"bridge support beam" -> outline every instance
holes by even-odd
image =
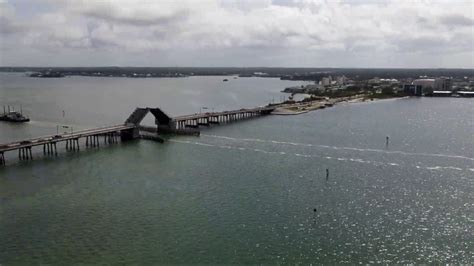
[[[47,150],[49,150],[49,154],[53,155],[51,154],[57,155],[57,146],[56,142],[53,142],[48,144],[49,149]]]
[[[80,138],[74,138],[76,139],[72,139],[66,140],[66,150],[74,151],[79,150],[80,150],[79,139]]]
[[[219,124],[219,116],[211,116],[210,118],[209,116],[208,123],[211,124]]]
[[[43,144],[43,153],[44,155],[49,154],[47,155],[52,155],[53,153],[57,155],[57,151],[56,142],[51,142],[53,143],[49,143]]]
[[[206,118],[199,118],[198,121],[198,125],[207,126],[209,126],[209,118],[205,117]]]
[[[108,133],[104,135],[104,143],[112,144],[117,142],[117,136],[115,132],[111,133]]]
[[[24,147],[26,148],[21,148],[17,151],[19,151],[19,160],[33,160],[32,151],[31,147]]]

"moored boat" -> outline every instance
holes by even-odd
[[[25,116],[21,113],[16,111],[11,111],[7,113],[5,113],[2,115],[0,115],[0,121],[15,122],[29,122],[30,120],[29,118]]]

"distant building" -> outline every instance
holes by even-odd
[[[451,91],[433,91],[432,96],[445,97],[447,97],[452,96],[453,92]]]
[[[421,79],[417,79],[413,80],[412,85],[418,85],[422,87],[423,88],[435,88],[435,79],[430,79],[425,78]]]
[[[381,82],[381,81],[379,77],[375,77],[373,78],[368,80],[368,83],[371,84],[380,84]]]
[[[400,82],[396,79],[380,79],[380,82],[386,84],[397,84]]]
[[[307,85],[303,88],[305,88],[305,92],[308,93],[312,93],[323,90],[322,86],[321,86],[317,84],[312,85],[311,83],[311,85]]]
[[[434,81],[434,86],[433,88],[437,90],[444,91],[451,90],[452,88],[452,81],[450,78],[446,78],[442,77],[443,78],[436,78]]]
[[[342,76],[338,76],[336,79],[337,86],[338,85],[345,85],[347,79],[344,75]]]
[[[423,93],[423,87],[422,85],[406,84],[404,85],[403,86],[403,90],[405,93],[417,96],[421,96]]]
[[[263,77],[268,76],[268,73],[262,72],[255,72],[254,71],[253,76],[259,77]]]
[[[462,97],[474,97],[474,91],[460,91],[456,92]]]
[[[332,82],[332,78],[330,76],[328,77],[323,77],[321,81],[321,85],[324,86],[330,86]]]
[[[450,78],[446,78],[442,77],[443,78],[439,78],[433,79],[429,78],[417,79],[413,80],[412,85],[417,85],[422,86],[422,88],[426,90],[429,89],[439,91],[450,91],[452,88],[452,81]]]

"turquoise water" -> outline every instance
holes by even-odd
[[[135,141],[72,153],[61,152],[57,158],[45,158],[36,151],[32,162],[17,162],[14,154],[7,157],[9,165],[0,170],[0,262],[5,263],[325,263],[473,263],[473,235],[474,121],[469,114],[474,108],[474,102],[469,99],[409,98],[365,103],[346,104],[297,116],[270,116],[211,128],[203,131],[201,137],[172,137],[163,144],[144,141]],[[68,123],[83,127],[100,125],[101,119],[119,123],[134,105],[143,105],[153,101],[143,96],[128,98],[133,93],[122,87],[114,94],[118,80],[140,90],[154,91],[155,85],[163,85],[160,80],[101,79],[83,78],[37,83],[25,78],[7,76],[16,82],[2,83],[0,99],[15,100],[34,110],[30,116],[45,118],[27,125],[16,126],[1,124],[0,137],[3,141],[53,131],[57,123]],[[220,77],[202,77],[198,80],[174,79],[169,81],[177,95],[169,101],[160,97],[161,93],[151,94],[172,113],[178,113],[181,107],[191,112],[214,101],[215,87],[221,84]],[[232,99],[243,96],[249,104],[260,105],[272,97],[278,100],[281,81],[272,79],[239,79],[219,97],[223,106],[235,107]],[[188,101],[172,103],[182,98],[188,84],[198,84],[193,92],[198,99],[194,106]],[[121,99],[119,105],[111,104],[96,115],[93,107],[108,97]],[[84,97],[91,100],[77,103],[79,91],[65,81],[75,83],[78,88],[91,88]],[[240,95],[238,82],[242,82],[248,96]],[[63,106],[68,109],[63,122],[60,113]],[[51,101],[52,91],[62,94]],[[391,137],[388,147],[384,144],[387,134]],[[330,175],[326,181],[326,168]]]

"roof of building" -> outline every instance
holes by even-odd
[[[434,79],[417,79],[413,80],[413,82],[418,81],[435,82],[434,81],[436,80]]]

